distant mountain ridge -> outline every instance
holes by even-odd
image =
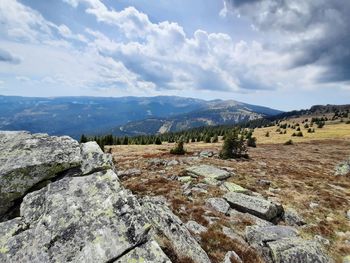
[[[243,103],[232,100],[215,100],[209,101],[198,99],[172,96],[140,97],[56,97],[51,98],[8,96],[0,96],[0,130],[27,130],[31,132],[41,132],[53,135],[67,135],[77,138],[83,133],[90,135],[104,134],[112,131],[117,135],[127,135],[146,134],[178,130],[201,126],[227,124],[232,124],[249,119],[278,114],[282,111]]]

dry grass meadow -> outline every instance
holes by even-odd
[[[350,253],[350,220],[346,218],[346,211],[350,209],[350,177],[340,177],[334,175],[334,168],[336,164],[350,158],[350,124],[340,123],[328,123],[321,129],[315,128],[315,133],[309,133],[300,125],[304,137],[291,137],[293,129],[287,128],[287,134],[280,134],[275,130],[279,127],[275,127],[256,129],[253,135],[257,137],[257,148],[249,148],[249,160],[222,160],[215,156],[210,158],[198,158],[198,153],[204,150],[210,150],[217,153],[221,149],[222,142],[213,144],[197,143],[191,143],[184,145],[188,153],[184,156],[175,156],[168,154],[174,144],[153,145],[139,146],[141,145],[112,146],[111,150],[118,169],[123,170],[134,168],[141,169],[142,175],[122,179],[124,185],[138,195],[163,195],[169,202],[173,210],[183,221],[194,220],[208,227],[207,215],[214,216],[220,219],[210,226],[207,234],[202,237],[201,244],[208,253],[213,262],[221,262],[228,246],[233,247],[245,262],[260,262],[254,251],[239,244],[234,244],[218,231],[221,226],[232,224],[226,216],[206,212],[204,204],[205,199],[223,194],[218,187],[210,186],[207,193],[195,193],[190,196],[184,196],[182,188],[184,183],[170,178],[175,175],[182,175],[186,167],[196,164],[210,164],[220,167],[227,167],[236,173],[228,180],[282,203],[285,208],[293,208],[306,220],[307,225],[299,229],[303,237],[310,238],[319,235],[329,240],[328,251],[335,258],[337,262],[341,262],[341,258]],[[150,161],[154,158],[169,160],[179,160],[178,164],[170,166],[155,165]],[[234,226],[242,235],[245,226],[252,223],[247,220],[242,220]],[[270,180],[272,185],[266,187],[256,182],[261,179]],[[293,145],[283,145],[289,139],[293,140]],[[264,136],[269,130],[269,137]],[[215,241],[211,238],[207,237],[216,237]]]

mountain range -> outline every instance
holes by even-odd
[[[0,96],[0,130],[27,130],[33,132],[43,132],[52,135],[67,135],[77,138],[82,134],[94,135],[110,133],[117,135],[130,135],[151,134],[182,130],[196,127],[212,125],[234,124],[263,117],[278,115],[281,111],[265,107],[248,104],[231,100],[214,100],[208,101],[199,99],[170,96],[144,97],[110,97],[56,97],[44,98],[34,97]]]

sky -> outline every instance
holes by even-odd
[[[316,104],[350,104],[350,4],[349,0],[190,0],[0,0],[0,95],[41,96],[142,96],[173,95],[206,99],[231,99],[286,110],[306,108]]]

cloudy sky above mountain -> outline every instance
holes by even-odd
[[[133,95],[137,96],[174,95],[212,99],[216,98],[233,99],[288,110],[323,103],[350,103],[350,1],[342,0],[190,0],[50,0],[45,1],[31,0],[0,0],[0,94],[7,95],[40,96],[120,96]]]

